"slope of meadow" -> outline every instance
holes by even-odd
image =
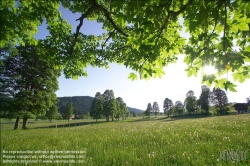
[[[152,118],[150,120],[134,119],[122,122],[96,123],[98,124],[90,123],[82,126],[57,128],[46,128],[12,131],[14,130],[3,130],[1,133],[1,142],[2,156],[5,155],[1,160],[6,162],[7,158],[11,151],[23,151],[24,154],[29,151],[37,158],[53,162],[49,165],[57,165],[54,161],[56,156],[59,151],[72,151],[77,158],[81,152],[85,154],[80,157],[82,163],[77,165],[103,165],[109,166],[114,165],[120,166],[125,165],[135,166],[150,165],[154,166],[173,165],[247,165],[250,161],[250,114],[246,115],[237,115],[216,117],[180,119]],[[45,155],[41,158],[41,153],[34,154],[39,150],[44,151]],[[29,165],[45,165],[37,163]],[[31,154],[26,155],[28,160]],[[59,165],[65,165],[65,163],[60,163]],[[70,161],[64,158],[65,162]],[[10,163],[4,165],[11,165]],[[15,165],[22,165],[18,163]]]

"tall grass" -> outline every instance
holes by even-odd
[[[151,118],[151,120],[145,121],[136,119],[129,122],[115,122],[90,124],[82,126],[58,128],[46,128],[14,131],[10,130],[4,130],[1,134],[1,149],[6,150],[28,150],[32,151],[41,150],[80,150],[86,150],[85,165],[115,165],[119,166],[126,165],[134,166],[151,165],[153,166],[174,165],[247,165],[250,161],[250,114],[246,115],[237,115],[205,118],[185,119],[157,119]],[[248,151],[246,159],[237,161],[232,158],[221,159],[221,151],[233,152]]]

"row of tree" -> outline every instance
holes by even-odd
[[[94,99],[92,103],[90,114],[95,120],[105,117],[107,122],[111,118],[113,122],[115,118],[116,119],[119,121],[120,118],[126,118],[129,114],[128,108],[127,108],[126,104],[121,97],[115,98],[113,90],[107,90],[102,94],[99,92],[97,92]]]
[[[156,117],[159,112],[160,111],[159,106],[157,102],[154,102],[152,107],[151,103],[148,103],[146,111],[144,113],[145,116],[150,117],[150,114],[153,113],[154,113],[155,117]]]
[[[186,98],[184,102],[184,103],[180,101],[176,101],[175,103],[170,99],[169,98],[165,98],[163,105],[164,114],[168,116],[168,117],[172,115],[173,114],[177,115],[181,115],[185,112],[189,114],[193,114],[198,113],[198,109],[199,110],[205,114],[209,115],[209,108],[212,106],[217,109],[219,114],[222,114],[229,110],[226,107],[228,103],[228,99],[226,94],[225,91],[219,88],[215,89],[215,87],[211,92],[210,88],[205,85],[201,85],[201,93],[198,99],[196,98],[198,97],[194,96],[194,91],[191,90],[186,93]],[[159,107],[157,102],[154,102],[152,107],[151,103],[148,103],[146,111],[143,113],[147,116],[150,116],[150,113],[154,113],[156,118],[156,116],[159,111]]]

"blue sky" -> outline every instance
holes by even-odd
[[[130,81],[127,77],[132,70],[126,68],[125,66],[116,64],[110,64],[110,69],[87,67],[88,77],[81,77],[77,80],[65,79],[63,75],[59,78],[59,89],[56,93],[58,97],[69,96],[95,96],[96,92],[100,92],[103,93],[107,89],[113,90],[116,97],[122,97],[128,106],[144,110],[146,109],[148,103],[158,102],[161,112],[164,99],[168,97],[174,102],[178,100],[183,102],[185,99],[185,94],[190,90],[194,91],[196,97],[199,97],[201,89],[201,76],[193,77],[187,77],[185,70],[186,66],[183,62],[184,55],[180,55],[177,63],[171,64],[165,68],[165,75],[161,79],[141,80]],[[229,102],[245,102],[246,97],[250,96],[250,89],[249,91],[250,79],[245,82],[238,84],[237,93],[233,92],[227,92]],[[88,35],[89,34],[99,35],[103,32],[101,24],[91,21],[84,20],[81,32]],[[74,32],[79,22],[75,21],[79,16],[79,14],[74,14],[62,8],[60,8],[62,15],[73,27]],[[36,38],[45,38],[48,34],[45,23],[40,28]]]

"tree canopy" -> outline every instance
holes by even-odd
[[[214,89],[210,96],[210,100],[212,104],[219,108],[221,113],[222,113],[223,109],[223,107],[227,105],[228,103],[228,98],[226,92],[219,88],[215,89]]]
[[[152,112],[154,112],[155,116],[155,118],[160,110],[159,107],[158,102],[155,102],[153,103]]]
[[[209,87],[208,87],[204,85],[202,86],[201,87],[201,93],[199,98],[197,102],[197,105],[201,107],[200,108],[206,111],[206,114],[209,114],[209,98],[211,94],[210,91]]]
[[[246,98],[247,103],[250,104],[250,96]]]
[[[183,103],[180,101],[176,101],[175,104],[174,109],[174,113],[180,115],[182,115],[185,110],[184,107]]]
[[[119,1],[101,0],[80,0],[76,1],[62,0],[53,0],[49,1],[39,0],[35,1],[13,0],[4,0],[0,2],[1,20],[1,34],[0,47],[25,43],[36,44],[41,48],[40,55],[52,60],[57,67],[63,70],[67,78],[82,76],[86,76],[87,72],[84,70],[88,65],[102,67],[107,67],[109,63],[114,62],[122,64],[136,72],[130,73],[129,78],[133,80],[138,78],[147,79],[151,77],[161,77],[164,72],[164,67],[171,63],[176,62],[178,55],[182,54],[186,55],[184,60],[187,65],[187,72],[188,76],[196,75],[204,66],[209,65],[215,66],[217,70],[217,74],[211,75],[203,74],[202,81],[208,85],[214,84],[215,86],[235,91],[235,87],[234,83],[229,81],[226,75],[231,74],[235,81],[244,82],[246,78],[250,78],[250,54],[250,47],[249,43],[250,39],[249,31],[250,27],[250,2],[246,0],[223,0],[217,1],[195,0],[150,0],[140,1],[128,0],[123,2]],[[98,36],[92,35],[84,35],[81,31],[81,27],[85,25],[85,20],[94,20],[103,25],[104,34]],[[62,18],[59,7],[61,5],[73,13],[79,13],[82,15],[75,21],[80,22],[74,31],[71,26],[66,20]],[[43,40],[37,41],[34,37],[37,32],[37,27],[42,24],[45,19],[50,35]],[[188,38],[180,34],[186,31]]]
[[[23,129],[25,129],[27,124],[28,119],[31,114],[43,115],[54,105],[58,102],[55,93],[58,88],[58,83],[57,79],[60,75],[59,71],[55,69],[53,65],[47,61],[41,58],[37,54],[37,48],[33,46],[25,45],[27,46],[20,46],[16,47],[19,54],[15,56],[11,56],[11,52],[9,52],[4,49],[0,50],[2,57],[3,66],[0,71],[0,96],[5,96],[7,103],[4,104],[4,111],[8,113],[8,117],[15,118],[19,121],[18,119],[22,117],[24,118]],[[18,125],[14,128],[17,129]]]
[[[190,113],[194,114],[197,109],[197,101],[195,96],[188,96],[185,100],[185,107],[188,113]]]
[[[73,106],[72,102],[71,102],[67,104],[66,109],[64,113],[64,117],[69,120],[68,121],[71,119],[70,118],[73,114]]]
[[[56,119],[58,116],[58,107],[55,105],[53,105],[49,110],[48,112],[47,110],[45,117],[46,115],[46,119],[47,117],[49,121],[52,122],[52,119]]]
[[[97,121],[97,119],[98,119],[102,117],[103,109],[103,97],[101,93],[99,92],[97,92],[91,106],[90,115],[91,116]]]
[[[148,103],[147,107],[145,112],[146,116],[150,117],[150,115],[153,110],[151,103]]]
[[[163,103],[163,106],[164,114],[168,114],[169,117],[171,113],[171,110],[174,105],[171,99],[167,98],[166,97]]]

